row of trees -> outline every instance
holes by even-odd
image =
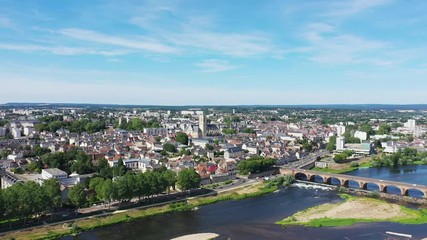
[[[256,173],[266,171],[270,169],[276,163],[275,159],[270,158],[258,157],[253,157],[242,161],[238,163],[238,170],[239,170],[241,174],[246,175],[250,173]]]
[[[159,121],[157,118],[153,118],[147,121],[144,121],[138,118],[133,118],[135,119],[131,119],[128,123],[127,121],[122,121],[122,122],[119,126],[118,121],[115,126],[116,127],[130,131],[134,130],[138,130],[141,131],[145,128],[158,128],[161,126]]]
[[[55,179],[45,180],[42,185],[37,184],[36,182],[30,181],[20,184],[16,184],[6,189],[0,191],[0,219],[19,219],[26,223],[28,219],[41,216],[42,214],[50,212],[56,208],[61,206],[61,195],[59,183]]]
[[[65,122],[61,120],[55,120],[50,122],[48,121],[40,123],[35,125],[35,128],[39,131],[44,131],[55,132],[60,129],[63,128],[68,130],[71,132],[81,133],[84,132],[93,133],[101,131],[105,129],[106,127],[105,121],[101,119],[97,120],[83,119],[79,120],[78,120],[71,122]]]
[[[113,179],[98,177],[91,179],[87,187],[83,184],[79,184],[69,190],[69,196],[70,201],[75,207],[79,208],[84,206],[88,203],[99,202],[109,203],[113,200],[120,201],[128,201],[134,198],[148,198],[152,196],[160,194],[164,192],[169,192],[171,188],[174,189],[176,184],[182,190],[187,190],[200,187],[200,176],[192,169],[187,169],[180,171],[178,175],[174,172],[163,167],[156,170],[136,174],[128,172],[124,176],[116,177]]]
[[[390,167],[403,166],[409,164],[413,164],[417,162],[420,162],[424,164],[427,164],[427,152],[417,152],[417,150],[413,148],[404,148],[403,150],[399,150],[399,152],[391,154],[392,155],[385,155],[373,159],[373,166],[376,167],[380,167],[385,166]]]

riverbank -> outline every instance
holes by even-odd
[[[283,226],[292,225],[300,225],[312,227],[337,226],[349,226],[357,223],[368,222],[392,222],[404,224],[423,224],[427,223],[427,209],[422,209],[418,210],[412,209],[393,203],[389,203],[385,201],[381,200],[364,197],[356,197],[346,194],[340,194],[345,199],[342,202],[334,204],[322,204],[299,212],[281,221],[275,222]]]
[[[157,215],[175,212],[192,210],[200,206],[228,200],[239,200],[247,198],[261,196],[267,194],[272,193],[278,189],[277,185],[270,181],[264,182],[266,183],[261,182],[235,189],[210,197],[195,197],[182,202],[166,204],[162,206],[146,208],[144,209],[134,209],[118,211],[107,216],[99,217],[91,217],[63,224],[58,224],[34,228],[29,230],[13,232],[2,236],[1,237],[5,239],[14,239],[18,240],[29,239],[56,239],[65,236],[72,235],[76,235],[84,231],[88,231],[96,228],[103,227],[115,224],[122,223]]]

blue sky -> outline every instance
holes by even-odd
[[[203,104],[315,104],[356,103],[427,103],[427,1],[407,0],[322,0],[304,1],[298,0],[256,1],[248,0],[122,1],[52,0],[48,1],[2,0],[0,6],[0,103],[13,102],[57,102],[173,105]]]

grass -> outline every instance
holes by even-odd
[[[80,232],[87,231],[97,228],[125,222],[129,222],[134,220],[157,215],[183,211],[188,211],[193,209],[196,207],[223,201],[232,200],[240,200],[253,197],[256,197],[271,193],[279,188],[276,186],[272,186],[268,182],[263,186],[256,185],[255,187],[257,188],[255,192],[243,193],[240,194],[236,192],[228,193],[223,193],[217,196],[211,197],[196,198],[185,202],[172,203],[164,206],[141,209],[133,209],[104,217],[86,218],[87,219],[78,220],[65,226],[63,225],[54,225],[45,227],[35,228],[31,230],[23,232],[14,232],[1,237],[7,239],[14,239],[18,240],[23,239],[32,239],[36,240],[47,239],[56,239],[64,236],[80,234]]]
[[[344,173],[356,170],[360,168],[366,168],[373,167],[372,162],[373,161],[368,161],[360,164],[359,166],[355,167],[351,167],[350,164],[346,164],[346,166],[345,167],[340,169],[324,168],[316,168],[310,169],[316,171],[329,173],[338,174]]]
[[[344,201],[339,203],[333,204],[323,204],[306,209],[295,214],[281,221],[275,222],[283,226],[292,225],[301,225],[309,227],[327,227],[350,226],[359,223],[382,222],[393,222],[403,224],[423,224],[427,223],[427,209],[421,209],[419,210],[408,208],[404,206],[400,206],[401,216],[399,216],[387,219],[367,218],[328,218],[326,217],[322,218],[312,219],[307,222],[298,221],[297,216],[304,214],[315,214],[324,212],[343,203],[348,201],[360,199],[377,203],[382,204],[389,204],[383,200],[368,198],[360,198],[346,194],[339,194],[340,197],[344,199]]]

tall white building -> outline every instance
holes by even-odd
[[[336,142],[336,150],[343,150],[344,148],[345,142],[345,138],[340,136],[341,137],[337,137]]]
[[[416,125],[416,121],[414,119],[410,119],[407,121],[408,122],[404,124],[405,127],[411,130],[415,130]]]
[[[337,136],[342,136],[345,132],[346,129],[345,126],[341,125],[338,125],[337,128]]]
[[[16,139],[21,137],[21,130],[18,128],[11,128],[11,132],[12,136]]]

